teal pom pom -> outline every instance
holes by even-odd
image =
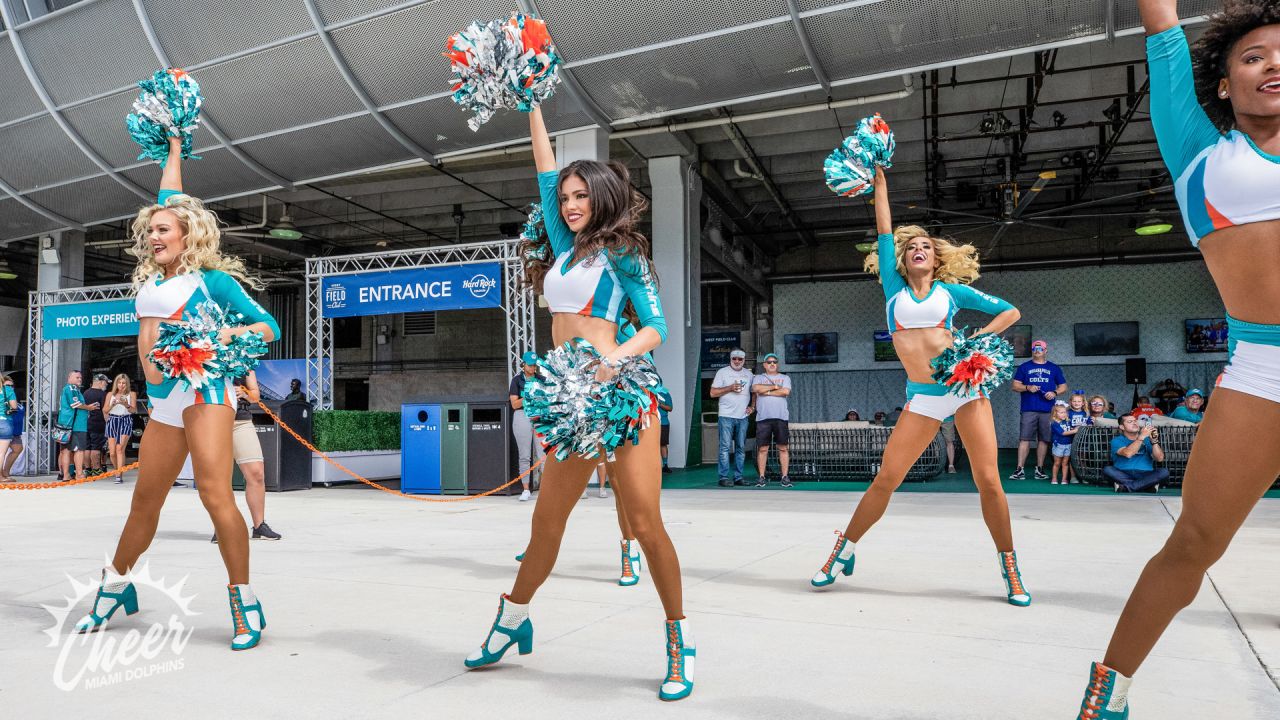
[[[877,166],[887,168],[892,167],[892,157],[896,148],[896,144],[893,133],[889,126],[878,113],[861,120],[854,136],[857,143],[865,153],[869,166]]]
[[[538,361],[539,372],[526,383],[522,396],[525,412],[546,449],[560,461],[575,453],[589,459],[604,454],[610,458],[616,448],[627,442],[638,442],[640,431],[646,427],[652,414],[657,410],[659,397],[668,394],[651,362],[644,358],[627,358],[623,360],[617,376],[607,384],[596,381],[595,374],[602,357],[588,342],[580,340],[554,349]]]
[[[955,334],[954,344],[930,362],[934,370],[932,377],[935,381],[948,387],[950,393],[962,396],[978,395],[987,396],[1012,377],[1014,360],[1012,347],[1002,338],[991,333],[982,333],[965,338],[966,327]]]
[[[892,158],[896,145],[893,134],[887,123],[877,114],[861,120],[854,134],[846,138],[824,161],[824,173],[828,187],[837,194],[848,197],[854,197],[872,192],[876,167],[892,168]]]
[[[527,220],[519,237],[519,245],[521,256],[525,260],[545,262],[551,260],[551,250],[549,237],[545,225],[541,203],[532,203],[530,207]]]
[[[268,352],[264,336],[261,332],[246,332],[233,337],[227,345],[221,344],[217,337],[223,328],[244,326],[245,318],[237,312],[224,312],[215,302],[207,301],[196,306],[195,311],[184,316],[184,323],[161,323],[157,340],[147,358],[167,377],[183,379],[183,390],[204,388],[211,380],[222,378],[230,379],[245,376],[259,364],[259,358]]]
[[[475,22],[449,38],[444,55],[449,58],[455,78],[452,86],[454,102],[474,115],[467,121],[473,132],[490,120],[498,109],[509,108],[529,112],[551,96],[559,80],[558,67],[562,61],[553,45],[542,20],[517,13],[505,20],[496,20],[483,24]]]
[[[170,137],[182,138],[182,158],[200,159],[192,154],[193,144],[192,133],[198,125],[200,110],[203,100],[198,83],[182,69],[172,68],[155,72],[153,77],[138,83],[142,91],[133,105],[134,112],[126,117],[126,125],[132,138],[143,148],[138,160],[150,158],[164,166],[168,156],[168,141]]]

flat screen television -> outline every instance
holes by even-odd
[[[785,334],[784,339],[785,346],[784,351],[785,361],[788,365],[826,363],[835,363],[839,361],[838,344],[838,333],[802,333],[798,334]]]
[[[1125,322],[1077,323],[1073,325],[1075,352],[1075,356],[1105,356],[1109,355],[1130,356],[1140,354],[1139,333],[1139,323],[1135,321]]]
[[[1211,318],[1209,319],[1188,319],[1184,321],[1185,345],[1185,351],[1189,354],[1202,353],[1227,352],[1228,329],[1225,318]]]
[[[1032,326],[1028,324],[1012,325],[1000,336],[1013,346],[1014,358],[1031,358]]]
[[[874,356],[874,361],[897,361],[898,357],[894,348],[892,338],[892,334],[888,331],[875,331],[873,336]]]

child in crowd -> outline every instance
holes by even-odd
[[[1059,472],[1061,468],[1061,484],[1067,485],[1069,476],[1072,472],[1069,461],[1071,453],[1073,437],[1078,431],[1080,426],[1072,426],[1067,404],[1061,403],[1056,403],[1051,414],[1051,420],[1053,467],[1051,473],[1051,485],[1059,485]]]
[[[1077,390],[1070,396],[1068,411],[1068,418],[1072,427],[1077,427],[1094,424],[1090,418],[1090,413],[1086,403],[1086,398],[1083,390]]]

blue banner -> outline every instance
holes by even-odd
[[[322,281],[323,316],[328,318],[417,312],[502,307],[502,269],[500,263],[490,262],[437,267],[384,271],[328,277]]]
[[[740,345],[740,332],[705,332],[702,334],[701,365],[702,369],[716,369],[729,365],[729,353]]]
[[[44,306],[42,310],[42,332],[44,340],[64,340],[137,335],[139,327],[133,298],[116,300],[52,305]]]

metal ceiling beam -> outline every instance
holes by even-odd
[[[37,213],[46,218],[67,228],[83,231],[87,229],[78,222],[68,219],[20,194],[20,192],[0,178],[0,190],[30,210]],[[0,0],[1,4],[6,0]]]
[[[282,188],[289,190],[293,190],[293,182],[268,169],[231,142],[228,138],[206,114],[202,121],[203,126],[223,147],[252,171],[265,179]],[[156,57],[163,67],[168,68],[173,66],[158,36],[141,0],[132,0],[136,15]]]
[[[395,140],[414,155],[433,166],[438,166],[439,162],[432,152],[423,147],[407,135],[382,113],[365,88],[353,72],[326,29],[325,24],[317,8],[314,0],[303,0],[318,37],[324,46],[335,66],[353,92],[372,118]]]
[[[788,7],[793,27],[799,39],[802,48],[808,60],[815,78],[822,87],[829,93],[831,89],[831,84],[829,79],[822,67],[817,54],[814,49],[800,16],[800,11],[796,0],[787,0]]]
[[[130,191],[147,201],[151,201],[154,196],[137,184],[116,172],[102,157],[98,155],[57,110],[56,106],[31,62],[14,21],[14,16],[6,1],[0,0],[0,19],[9,30],[12,48],[30,84],[47,111],[71,142],[94,164],[105,174]]]
[[[569,67],[569,63],[562,63],[559,68],[559,75],[569,93],[578,103],[587,115],[599,126],[607,130],[612,127],[613,121],[595,101],[581,84],[577,80]],[[542,16],[535,0],[519,0],[519,6],[526,15]]]
[[[817,245],[817,241],[813,234],[799,219],[761,164],[753,149],[735,124],[731,123],[722,127],[729,138],[742,154],[782,212],[783,217],[807,246],[813,247]]]

